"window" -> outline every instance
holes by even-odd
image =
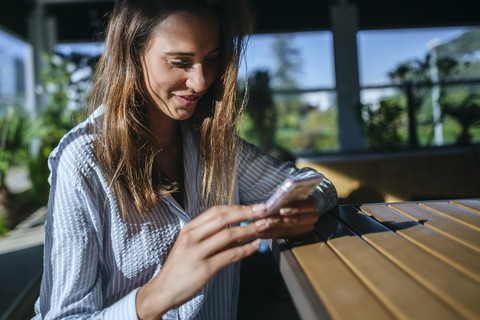
[[[360,81],[362,87],[361,100],[364,108],[363,113],[366,124],[374,126],[375,116],[379,119],[388,115],[393,118],[394,109],[398,111],[393,126],[381,128],[383,132],[396,131],[397,135],[389,135],[392,140],[386,141],[386,136],[366,136],[370,146],[381,147],[382,143],[390,147],[410,146],[411,147],[437,145],[466,144],[462,137],[467,131],[471,142],[480,142],[480,120],[467,122],[459,118],[461,113],[467,113],[465,102],[469,96],[480,113],[480,101],[473,96],[480,90],[480,28],[450,27],[447,28],[434,28],[360,31],[357,35]],[[444,86],[441,81],[449,81]],[[414,132],[410,131],[413,126]]]
[[[34,111],[34,82],[32,50],[31,46],[27,43],[12,35],[6,31],[0,29],[0,114],[4,113],[8,107],[18,107],[23,108],[27,111]]]
[[[333,42],[331,33],[326,31],[278,34],[267,34],[253,35],[248,45],[246,55],[241,67],[240,77],[245,78],[248,73],[250,96],[246,117],[244,137],[268,150],[284,150],[290,153],[313,153],[328,150],[336,150],[338,146],[337,138],[336,101],[333,55]],[[258,101],[254,96],[260,90],[271,90],[272,96],[271,107],[275,112],[266,111],[260,116],[255,115],[258,110],[265,107],[265,102]],[[261,88],[262,77],[268,77],[268,87]]]

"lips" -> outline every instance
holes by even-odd
[[[196,105],[196,104],[199,100],[201,97],[201,95],[176,95],[175,97],[182,105],[187,106],[191,106]]]

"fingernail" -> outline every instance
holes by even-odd
[[[267,218],[266,221],[267,226],[273,225],[278,223],[280,220],[277,218]]]
[[[261,239],[257,239],[253,241],[250,243],[250,244],[255,247],[260,247],[261,241]]]
[[[297,208],[282,208],[281,210],[280,208],[279,214],[283,216],[288,216],[293,215],[299,213],[299,209]]]
[[[261,219],[256,221],[255,220],[255,225],[260,228],[262,229],[260,230],[265,230],[268,226],[268,224],[266,220],[267,219]]]
[[[264,203],[259,203],[252,206],[252,211],[256,213],[256,215],[261,214],[266,210],[266,207]]]

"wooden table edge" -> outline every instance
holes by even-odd
[[[285,283],[299,315],[302,320],[332,319],[324,305],[319,298],[315,290],[292,252],[290,247],[286,241],[282,239],[270,239],[267,240],[273,255],[276,261],[283,279]]]

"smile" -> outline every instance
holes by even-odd
[[[200,95],[190,95],[182,96],[176,95],[175,97],[182,105],[187,106],[192,106],[196,104],[201,97]]]

